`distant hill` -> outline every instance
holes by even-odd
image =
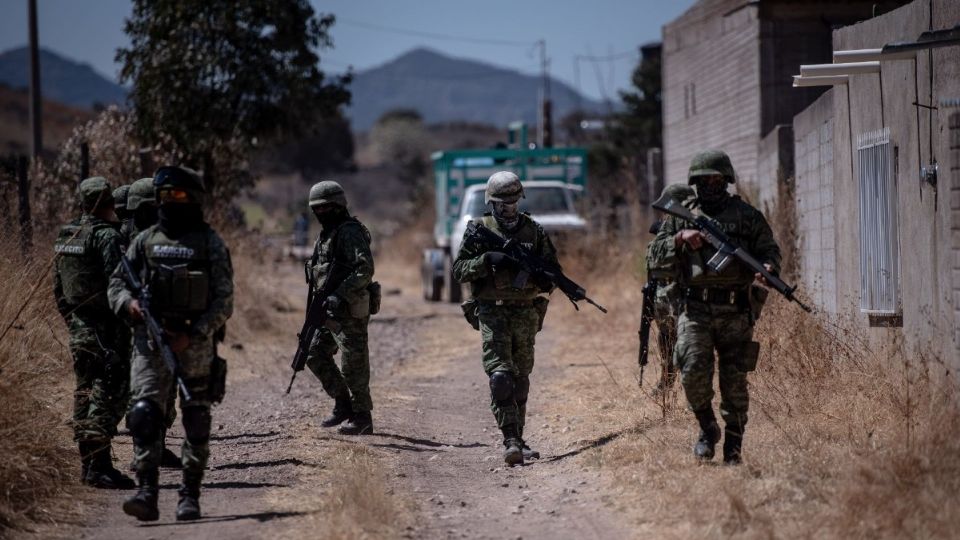
[[[126,89],[93,70],[89,64],[79,63],[63,57],[56,53],[41,48],[40,53],[41,79],[41,88],[45,99],[51,99],[68,105],[90,109],[96,104],[106,105],[123,103],[127,95]],[[14,88],[26,88],[29,83],[28,48],[23,47],[0,53],[0,82]]]
[[[426,123],[461,121],[482,123],[504,126],[513,120],[522,120],[532,124],[537,120],[537,103],[540,77],[472,60],[453,58],[429,49],[419,48],[410,51],[381,66],[357,73],[351,85],[352,103],[348,112],[354,130],[364,131],[369,129],[384,112],[397,108],[412,108],[419,111]],[[555,123],[579,105],[589,111],[602,111],[602,105],[598,102],[578,96],[576,91],[564,83],[551,79],[551,86]]]
[[[0,83],[0,157],[15,154],[27,154],[30,144],[29,99],[28,93],[22,89],[13,89]],[[75,126],[93,118],[94,112],[65,105],[51,100],[44,100],[42,107],[43,115],[42,131],[46,156],[52,155],[70,136]]]

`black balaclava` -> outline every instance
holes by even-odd
[[[158,214],[156,206],[149,204],[141,204],[134,210],[132,218],[136,230],[142,231],[157,223],[158,218]]]
[[[328,231],[333,229],[345,220],[348,216],[347,210],[339,205],[335,205],[325,212],[318,212],[314,209],[314,214],[324,231]]]
[[[169,204],[160,204],[158,211],[158,222],[161,229],[173,237],[177,237],[187,232],[197,230],[204,224],[202,210],[202,206],[197,204],[171,203]]]
[[[518,225],[520,216],[519,205],[519,200],[512,203],[500,202],[492,202],[493,210],[493,215],[498,225],[502,228],[509,231],[514,229]]]
[[[704,210],[711,211],[722,209],[730,196],[727,190],[727,185],[726,181],[713,184],[703,181],[697,180],[694,185],[697,193],[698,200]]]

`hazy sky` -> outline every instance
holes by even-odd
[[[695,0],[596,0],[591,2],[554,0],[488,0],[477,2],[454,0],[310,0],[317,11],[337,14],[338,20],[332,31],[336,48],[321,53],[321,66],[328,72],[340,72],[351,66],[358,71],[379,65],[414,47],[426,46],[457,57],[472,58],[534,74],[539,71],[539,56],[532,43],[545,38],[552,75],[576,86],[575,56],[616,57],[606,62],[579,61],[579,86],[584,94],[597,99],[605,95],[616,98],[616,90],[628,87],[630,72],[638,57],[637,46],[660,38],[661,26],[687,9]],[[118,69],[113,60],[115,49],[128,43],[121,27],[131,10],[129,0],[38,0],[40,45],[90,65],[103,74],[114,78]],[[0,51],[26,44],[26,0],[0,0],[3,16],[0,20]]]

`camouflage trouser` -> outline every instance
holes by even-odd
[[[85,317],[75,314],[69,315],[70,346],[76,380],[72,423],[75,441],[107,441],[117,434],[117,425],[125,413],[129,386],[129,330],[121,321],[107,313],[96,317]]]
[[[350,395],[352,408],[356,412],[364,412],[371,411],[373,407],[369,388],[370,372],[368,345],[368,331],[369,317],[359,318],[343,317],[335,319],[342,327],[340,332],[334,333],[325,328],[321,328],[311,343],[306,364],[319,380],[327,394],[334,398]],[[341,369],[337,365],[333,356],[341,350]]]
[[[749,400],[746,372],[740,370],[739,361],[742,345],[752,339],[753,328],[750,314],[734,306],[712,305],[690,301],[678,321],[678,337],[674,354],[674,361],[681,374],[681,380],[691,410],[697,411],[712,407],[713,394],[714,350],[718,355],[719,386],[721,394],[720,413],[727,425],[746,425]]]
[[[677,337],[677,322],[679,307],[675,297],[663,287],[659,287],[657,291],[654,306],[654,318],[657,324],[658,338],[658,345],[660,352],[663,371],[661,380],[666,385],[672,384],[676,375],[676,369],[673,363],[673,351]]]
[[[535,339],[539,324],[539,314],[533,306],[498,306],[482,303],[479,308],[480,329],[482,340],[482,358],[484,371],[488,376],[497,371],[504,371],[512,374],[515,382],[514,400],[506,404],[491,399],[491,408],[500,429],[512,424],[517,425],[521,435],[525,424],[526,406],[529,393],[529,377],[534,365],[534,355]]]
[[[187,435],[182,445],[181,459],[184,471],[201,474],[206,467],[209,456],[209,434],[211,418],[210,414],[211,404],[207,395],[210,383],[210,373],[214,350],[213,341],[207,337],[196,337],[191,339],[188,348],[177,356],[180,363],[183,379],[191,394],[192,399],[188,401],[180,394],[180,407]],[[131,367],[131,384],[132,402],[147,399],[160,408],[165,422],[169,415],[168,409],[171,405],[169,398],[171,392],[176,392],[177,384],[143,329],[138,329],[134,338],[135,349]],[[159,467],[164,441],[158,436],[154,442],[146,446],[134,445],[134,460],[138,471],[145,471]],[[187,422],[194,418],[195,423],[188,427]]]

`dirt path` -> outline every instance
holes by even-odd
[[[231,335],[224,353],[232,361],[227,400],[215,409],[210,463],[201,500],[205,519],[188,525],[174,520],[178,471],[161,472],[161,520],[141,525],[122,513],[119,505],[127,493],[98,492],[85,525],[41,533],[47,536],[125,539],[205,538],[348,537],[358,530],[375,537],[442,538],[620,538],[631,536],[625,519],[611,505],[607,479],[575,463],[582,445],[564,445],[550,435],[558,431],[559,417],[548,418],[542,411],[551,399],[562,399],[560,360],[554,360],[561,329],[555,325],[540,335],[528,424],[529,439],[544,457],[524,467],[504,468],[499,436],[488,408],[487,382],[479,364],[479,336],[463,321],[457,306],[423,303],[412,290],[385,298],[384,309],[371,323],[376,436],[349,439],[317,425],[331,404],[310,372],[301,373],[290,396],[283,395],[299,309],[281,315],[290,330],[245,340],[242,346]],[[130,460],[130,440],[121,437],[116,451],[121,464]],[[297,272],[285,272],[285,288],[295,294],[300,290]],[[179,426],[169,435],[169,446],[181,443]],[[344,470],[363,478],[358,482],[344,481]],[[340,529],[330,529],[331,519],[338,520]]]

